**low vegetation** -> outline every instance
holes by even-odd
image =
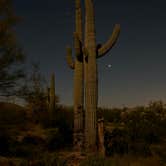
[[[28,163],[36,163],[36,166],[41,165],[41,163],[58,162],[62,164],[67,162],[65,160],[65,156],[60,155],[60,152],[71,151],[72,147],[73,109],[68,107],[57,105],[53,117],[50,121],[47,109],[44,111],[32,111],[31,116],[28,113],[28,109],[13,104],[5,103],[0,102],[0,127],[1,131],[0,136],[0,157],[0,162],[11,161],[9,162]],[[155,162],[158,165],[162,165],[166,164],[166,135],[165,131],[166,125],[166,109],[164,103],[160,102],[151,102],[147,107],[142,107],[115,109],[104,109],[100,108],[98,111],[98,117],[103,116],[105,120],[105,136],[106,158],[99,157],[90,157],[85,159],[81,159],[81,166],[88,165],[107,165],[120,166],[124,163],[130,165],[134,163],[138,165],[154,165]]]

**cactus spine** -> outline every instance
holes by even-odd
[[[72,60],[72,52],[71,48],[68,47],[67,50],[67,61],[70,67],[70,68],[74,69],[74,143],[74,148],[79,151],[82,149],[83,143],[83,138],[84,130],[83,132],[84,127],[83,120],[84,115],[83,114],[83,89],[83,63],[82,44],[82,14],[80,0],[75,0],[75,11],[76,9],[75,18],[75,28],[74,39],[75,57],[76,55],[74,62]]]

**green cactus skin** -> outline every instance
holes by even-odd
[[[85,83],[84,81],[85,87],[85,145],[86,151],[91,152],[95,152],[97,149],[97,121],[96,114],[98,102],[98,90],[97,63],[96,59],[103,56],[112,48],[116,41],[119,35],[120,30],[120,26],[116,25],[112,35],[110,39],[103,46],[99,47],[96,44],[96,43],[95,22],[93,0],[85,0],[85,47],[84,52],[86,52],[84,62],[84,73]]]
[[[74,44],[75,54],[76,57],[73,63],[72,56],[72,51],[70,47],[67,48],[67,56],[66,58],[69,65],[71,69],[74,69],[74,136],[73,134],[74,138],[73,145],[74,143],[74,149],[78,151],[81,151],[83,147],[83,143],[84,137],[83,139],[84,131],[84,123],[83,116],[84,118],[83,107],[84,98],[83,93],[84,89],[83,88],[83,63],[82,44],[82,14],[80,0],[75,0],[75,6],[76,10],[75,17],[76,21],[75,26],[74,40]]]
[[[55,77],[54,72],[51,76],[50,84],[49,97],[49,110],[51,117],[52,115],[52,114],[55,110]]]

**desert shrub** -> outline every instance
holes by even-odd
[[[166,164],[166,143],[164,142],[160,144],[153,145],[150,147],[152,152],[154,156],[158,156],[159,157],[161,162],[165,164]]]
[[[10,151],[10,145],[9,145],[11,141],[11,137],[10,137],[8,132],[4,130],[1,129],[0,134],[0,154],[1,156],[5,156],[9,155]]]
[[[9,166],[29,166],[29,165],[28,161],[24,159],[20,159],[19,157],[19,159],[15,158],[16,159],[9,159],[8,164],[9,162]]]
[[[40,124],[43,128],[48,128],[50,125],[49,116],[49,112],[46,110],[39,110],[41,111],[37,110],[39,111],[33,111],[32,114],[31,119],[30,117],[29,121],[32,122],[36,124]]]
[[[45,145],[46,144],[42,138],[35,136],[26,136],[21,142],[16,139],[11,143],[10,144],[10,156],[15,157],[23,158],[28,159],[32,159],[37,158],[41,156],[44,150],[46,150]]]
[[[13,127],[20,127],[24,125],[25,125],[26,121],[26,115],[25,110],[18,110],[18,108],[20,109],[22,108],[17,107],[13,104],[6,103],[5,105],[9,105],[7,108],[7,106],[3,108],[3,106],[0,110],[0,127],[4,127],[5,128],[6,126],[6,129],[10,127],[10,128]]]
[[[99,156],[91,156],[81,162],[80,165],[81,166],[114,166],[114,164],[112,160],[111,159],[107,159],[103,157]]]
[[[11,155],[14,157],[16,157],[30,159],[38,158],[42,153],[42,149],[40,149],[40,147],[34,145],[30,145],[21,143],[17,143],[16,145],[12,147],[11,151]]]
[[[48,111],[34,112],[34,116],[33,116],[36,122],[42,126],[46,131],[47,139],[47,145],[50,150],[56,150],[63,147],[70,146],[71,146],[72,142],[73,123],[73,112],[72,108],[68,108],[58,105],[53,113],[51,119]]]
[[[63,136],[59,130],[58,128],[49,128],[51,129],[47,129],[47,137],[46,142],[47,140],[47,146],[48,150],[52,150],[51,151],[60,149],[60,148],[64,147],[64,144],[65,140]]]
[[[43,154],[42,159],[35,161],[34,166],[65,166],[64,161],[58,157],[59,156],[55,153],[44,153],[44,156]]]
[[[161,131],[162,126],[161,125],[161,121],[159,117],[153,112],[151,111],[147,111],[143,113],[137,112],[139,111],[135,111],[129,114],[128,120],[125,124],[125,126],[127,130],[131,140],[132,141],[140,139],[145,141],[146,142],[150,144],[155,143],[159,141],[160,141]]]
[[[97,111],[97,116],[98,118],[103,117],[105,121],[106,122],[110,122],[119,123],[121,120],[121,111],[123,110],[115,108],[113,109],[99,108]]]
[[[144,108],[140,107],[139,107],[126,114],[122,128],[117,128],[115,127],[112,132],[109,133],[108,131],[106,132],[105,137],[106,151],[107,155],[117,154],[121,154],[130,153],[136,155],[141,155],[146,156],[151,154],[150,151],[149,147],[152,143],[156,143],[160,140],[160,136],[159,132],[161,127],[159,124],[160,124],[160,119],[156,116],[154,112],[147,111],[146,112]]]
[[[34,111],[32,112],[32,116],[30,121],[31,121],[36,124],[40,124],[43,128],[49,128],[53,126],[51,126],[52,122],[51,120],[50,122],[50,116],[48,110],[37,110],[39,111]]]
[[[128,145],[128,153],[132,155],[146,157],[151,155],[150,146],[150,145],[143,141],[139,142],[140,141],[135,142],[137,141],[133,142],[129,142]]]
[[[73,112],[66,110],[62,108],[60,108],[56,111],[58,112],[54,112],[52,121],[50,127],[51,128],[58,128],[58,132],[61,137],[61,141],[63,141],[63,146],[70,145],[72,144],[72,140],[73,126]]]
[[[29,135],[28,135],[24,137],[22,141],[23,144],[31,145],[29,144],[34,145],[41,145],[45,143],[45,140],[39,136]]]
[[[29,165],[27,160],[18,158],[10,158],[0,157],[0,165],[3,166],[28,166]]]
[[[105,141],[106,155],[111,156],[109,155],[118,154],[123,154],[128,153],[128,142],[126,134],[124,130],[115,128],[112,132],[106,131],[105,134]]]

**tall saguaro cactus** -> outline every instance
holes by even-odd
[[[99,46],[98,47],[96,43],[95,22],[94,11],[93,0],[85,0],[85,52],[84,62],[85,80],[85,142],[86,150],[89,151],[95,151],[97,147],[96,144],[97,138],[97,122],[96,115],[98,100],[98,80],[97,67],[97,63],[96,59],[102,56],[103,56],[112,48],[116,41],[118,37],[120,30],[120,25],[115,25],[115,27],[112,35],[108,41],[103,45]]]
[[[74,143],[74,147],[75,149],[80,151],[83,145],[84,124],[83,123],[83,100],[83,63],[82,44],[82,17],[81,4],[80,0],[75,0],[75,11],[76,9],[75,18],[75,27],[74,40],[75,56],[76,56],[74,61],[73,63],[72,56],[72,52],[71,48],[68,47],[67,50],[67,61],[70,67],[70,68],[74,69]]]
[[[76,31],[74,34],[74,41],[75,53],[76,57],[74,63],[71,55],[72,53],[71,48],[67,48],[67,61],[69,65],[74,71],[74,143],[76,147],[78,147],[80,136],[84,129],[85,143],[85,151],[97,151],[97,121],[96,114],[98,102],[98,82],[97,63],[97,59],[105,55],[113,47],[117,40],[120,32],[120,25],[116,24],[113,31],[112,35],[106,43],[102,45],[97,45],[96,42],[95,21],[94,10],[93,0],[84,0],[85,6],[85,23],[84,42],[84,46],[82,39],[82,19],[81,4],[80,0],[75,0],[76,14]],[[84,116],[83,109],[84,97],[85,99],[85,127],[84,124]],[[83,95],[85,91],[85,96]]]

